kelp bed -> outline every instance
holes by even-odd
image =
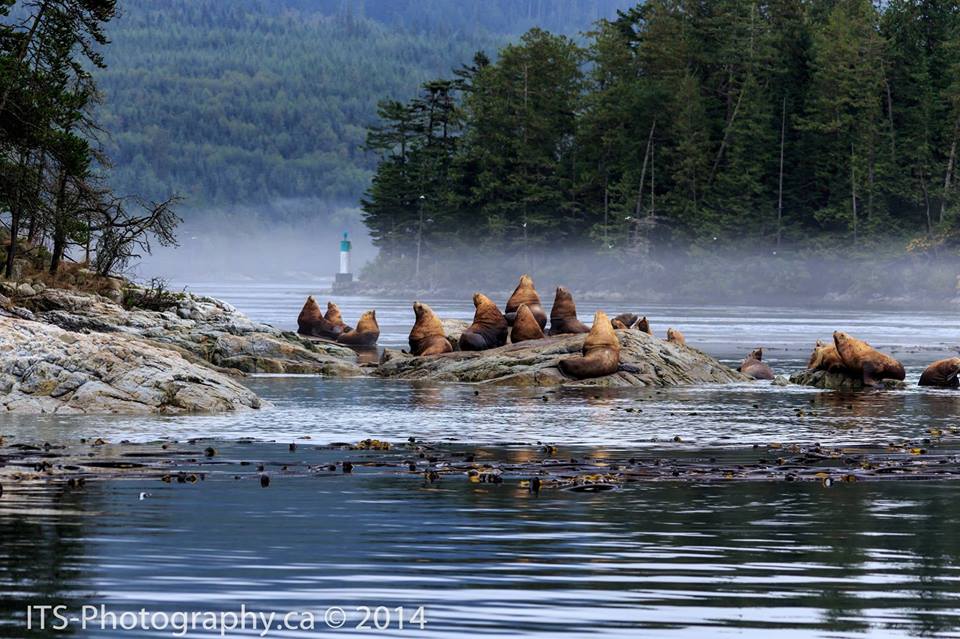
[[[307,440],[286,444],[249,440],[225,441],[205,440],[114,443],[99,439],[60,444],[0,440],[0,493],[38,484],[52,484],[79,490],[92,481],[135,479],[191,484],[212,479],[248,480],[263,488],[289,477],[313,477],[386,475],[409,478],[412,485],[430,485],[445,482],[508,484],[531,491],[552,490],[595,492],[614,490],[634,482],[722,482],[753,481],[820,482],[827,486],[835,482],[960,479],[960,452],[955,435],[933,430],[929,437],[914,441],[893,441],[873,446],[834,447],[777,443],[756,444],[751,448],[687,451],[677,437],[678,450],[661,449],[632,452],[604,449],[568,449],[541,442],[506,442],[494,445],[466,445],[454,442],[420,442],[414,439],[397,444],[376,440],[316,446]]]

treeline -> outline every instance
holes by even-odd
[[[919,253],[953,250],[959,238],[956,171],[960,125],[960,4],[954,0],[896,0],[876,5],[868,0],[687,1],[653,0],[597,23],[584,45],[536,28],[500,51],[495,62],[482,53],[448,77],[424,83],[420,96],[406,102],[387,100],[380,103],[380,123],[369,130],[366,145],[380,158],[376,174],[363,202],[367,225],[382,257],[372,268],[383,276],[409,277],[420,261],[454,258],[466,248],[509,253],[549,246],[587,247],[634,262],[681,250],[694,256],[722,247],[747,255],[795,249],[863,255],[891,243]]]
[[[83,260],[103,276],[121,271],[132,260],[149,251],[151,238],[165,245],[175,243],[173,232],[178,220],[172,209],[175,197],[156,203],[115,194],[108,186],[104,175],[110,163],[97,144],[102,131],[91,113],[99,95],[90,69],[103,68],[102,47],[109,43],[103,28],[115,15],[115,0],[3,0],[0,4],[0,219],[4,220],[3,273],[8,278],[25,275],[23,265],[44,269],[54,276],[73,248],[80,247]]]
[[[365,128],[376,120],[375,104],[382,97],[406,99],[414,95],[420,83],[448,69],[452,60],[467,60],[477,48],[496,47],[522,32],[517,27],[542,17],[558,27],[568,20],[570,32],[584,28],[600,15],[611,16],[624,0],[517,2],[510,0],[454,2],[431,0],[427,3],[389,0],[129,0],[107,31],[113,42],[104,55],[109,67],[98,75],[106,99],[101,120],[111,135],[105,142],[116,164],[112,182],[120,190],[136,189],[158,198],[172,189],[185,195],[192,205],[265,202],[280,198],[315,198],[356,201],[368,186],[377,160],[364,151]]]

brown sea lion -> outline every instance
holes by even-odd
[[[616,330],[621,330],[629,328],[623,321],[617,318],[611,319],[612,328]]]
[[[534,283],[532,279],[529,275],[525,274],[521,277],[518,285],[508,300],[504,310],[504,314],[509,325],[513,326],[518,309],[521,304],[526,304],[536,319],[541,329],[545,327],[547,320],[547,316],[542,306],[539,296],[534,287]]]
[[[335,303],[328,301],[326,314],[324,314],[324,318],[333,325],[341,328],[343,332],[348,332],[354,329],[344,323],[339,307]]]
[[[918,383],[919,386],[928,386],[948,388],[958,388],[960,384],[958,377],[960,374],[960,357],[953,357],[936,361],[928,366],[922,373]]]
[[[685,338],[683,334],[677,329],[670,327],[667,331],[667,341],[670,342],[682,345],[685,345]]]
[[[612,326],[616,329],[625,329],[633,327],[640,317],[632,313],[621,313],[613,318],[611,321]]]
[[[653,333],[648,320],[646,316],[636,321],[634,328],[640,331],[652,336]]]
[[[881,353],[865,342],[855,338],[841,331],[835,331],[833,335],[835,345],[847,372],[855,376],[862,376],[864,385],[875,385],[884,379],[902,380],[906,377],[902,364],[887,354]]]
[[[517,309],[510,337],[512,343],[517,343],[530,340],[543,339],[545,336],[538,320],[530,308],[527,304],[521,304]]]
[[[435,355],[448,352],[452,352],[453,348],[446,336],[440,319],[435,314],[429,306],[423,303],[415,302],[413,308],[416,316],[416,320],[408,339],[411,354],[418,356],[424,356]]]
[[[553,304],[550,315],[550,324],[549,335],[556,335],[568,333],[588,333],[591,329],[577,319],[576,307],[571,294],[566,287],[557,287]]]
[[[298,333],[305,335],[312,336],[321,337],[334,340],[344,331],[341,327],[333,324],[326,319],[322,313],[320,308],[313,296],[309,296],[301,310],[298,316]]]
[[[363,313],[360,318],[355,329],[340,334],[337,339],[337,342],[350,345],[367,346],[372,346],[376,344],[380,334],[380,330],[376,319],[375,310],[370,310]]]
[[[506,319],[493,301],[479,292],[474,294],[473,299],[476,309],[473,322],[461,335],[459,343],[461,351],[476,351],[499,347],[506,343],[508,332],[508,325]]]
[[[564,359],[559,362],[559,367],[564,374],[580,379],[599,377],[617,372],[619,368],[620,344],[618,339],[606,314],[602,311],[597,311],[594,316],[593,325],[584,342],[581,356]]]
[[[815,371],[820,370],[825,370],[829,372],[844,372],[844,366],[836,347],[833,343],[828,344],[818,339],[815,346],[811,354],[806,369]]]
[[[755,379],[771,380],[775,378],[775,374],[770,366],[762,361],[762,357],[763,353],[762,348],[757,348],[749,354],[742,362],[738,370],[744,374]]]

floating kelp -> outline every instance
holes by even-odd
[[[606,450],[573,450],[542,442],[512,442],[504,445],[472,446],[451,442],[429,443],[414,440],[394,444],[372,438],[353,444],[290,446],[286,443],[217,442],[216,450],[209,442],[110,443],[100,439],[56,446],[39,442],[10,442],[0,448],[0,482],[8,494],[28,486],[56,485],[80,491],[92,481],[139,479],[157,480],[170,484],[195,484],[210,479],[252,480],[265,487],[286,477],[330,477],[348,475],[360,480],[374,476],[409,477],[427,485],[457,482],[514,487],[534,493],[550,490],[589,493],[616,490],[635,482],[819,482],[828,487],[836,482],[910,480],[942,481],[960,479],[960,450],[955,430],[930,429],[930,437],[866,446],[837,447],[771,442],[746,448],[697,451],[646,450],[639,454]]]

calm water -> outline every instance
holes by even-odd
[[[788,483],[634,484],[616,492],[593,495],[546,491],[535,497],[512,482],[488,487],[450,478],[427,488],[418,478],[369,473],[324,478],[278,477],[267,490],[224,473],[190,486],[131,480],[90,484],[84,491],[7,494],[0,498],[0,636],[41,636],[23,629],[25,603],[105,604],[113,610],[190,611],[251,609],[282,612],[358,606],[425,607],[426,626],[363,633],[396,636],[732,636],[904,636],[959,636],[960,484],[915,482],[817,485]],[[768,441],[849,444],[928,437],[928,429],[956,427],[960,394],[936,390],[841,395],[758,383],[718,387],[590,392],[481,389],[460,385],[426,387],[378,380],[324,380],[312,377],[259,377],[249,384],[275,406],[269,411],[228,416],[159,417],[9,418],[0,419],[0,433],[10,441],[216,437],[225,459],[285,457],[287,442],[309,435],[313,443],[383,439],[449,440],[506,455],[530,442],[552,442],[585,454],[608,450],[718,455]],[[779,373],[800,369],[813,341],[841,328],[898,354],[914,380],[927,362],[955,353],[954,317],[941,313],[647,306],[622,302],[601,304],[608,311],[633,310],[648,314],[658,335],[676,325],[693,345],[731,362],[760,344]],[[190,290],[222,296],[257,319],[290,329],[309,287],[291,285],[192,286]],[[348,322],[376,306],[386,346],[402,346],[413,317],[408,301],[337,298]],[[442,316],[470,318],[473,309],[466,294],[463,300],[427,300]],[[346,627],[333,633],[318,619],[315,630],[273,632],[270,636],[351,636],[359,619],[352,616]],[[72,629],[74,636],[117,636],[109,631]],[[578,308],[586,320],[598,304],[583,301]],[[265,443],[231,444],[245,436]],[[324,455],[302,446],[297,455]]]

